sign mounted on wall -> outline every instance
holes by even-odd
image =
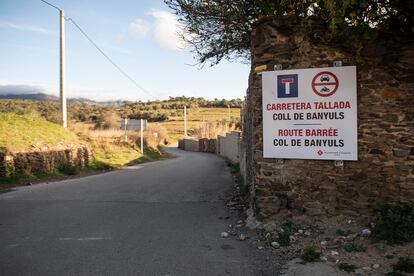
[[[347,160],[358,160],[357,138],[357,123],[356,66],[346,66],[344,67],[318,68],[291,70],[267,71],[262,73],[263,109],[263,158],[300,159]]]

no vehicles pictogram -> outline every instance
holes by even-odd
[[[324,71],[319,73],[313,78],[312,83],[312,88],[314,92],[318,95],[322,97],[328,97],[334,94],[337,90],[339,86],[339,81],[336,75],[332,73],[327,71]]]

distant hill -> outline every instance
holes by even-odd
[[[13,99],[28,100],[47,101],[59,101],[59,98],[53,95],[51,95],[43,93],[35,93],[33,94],[7,94],[1,95],[0,93],[0,99]]]
[[[26,100],[45,101],[49,101],[56,102],[60,100],[60,98],[56,96],[44,93],[34,93],[32,94],[0,94],[0,100],[2,99],[17,100]],[[96,101],[81,97],[79,98],[70,98],[69,97],[68,102],[73,103],[84,103],[93,105],[106,106],[120,106],[125,102],[120,100],[114,101]]]
[[[68,101],[72,103],[83,103],[96,105],[103,106],[122,106],[124,103],[125,102],[121,100],[107,101],[96,101],[81,97],[79,98],[69,98]]]

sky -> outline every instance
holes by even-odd
[[[103,51],[142,87],[154,97],[148,95],[137,87],[117,70],[79,31],[70,21],[66,21],[66,89],[68,97],[83,97],[95,100],[118,100],[145,101],[180,96],[186,96],[224,99],[243,98],[248,85],[249,64],[222,62],[218,65],[211,67],[207,65],[200,69],[190,50],[177,36],[180,27],[177,18],[161,0],[48,0],[65,11],[65,16],[73,18],[82,29],[90,36]],[[38,0],[0,0],[0,93],[19,91],[38,91],[58,96],[59,84],[59,11]]]

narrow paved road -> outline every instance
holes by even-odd
[[[223,160],[212,154],[192,153],[171,149],[178,158],[135,166],[103,174],[68,180],[19,188],[18,190],[0,195],[0,275],[198,275],[258,275],[252,259],[252,248],[247,242],[239,242],[233,238],[223,239],[219,234],[227,228],[228,221],[218,218],[228,216],[228,211],[222,198],[230,191],[233,184],[231,175]]]

